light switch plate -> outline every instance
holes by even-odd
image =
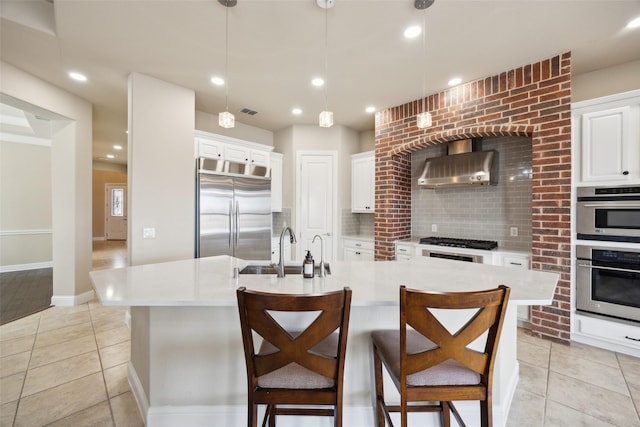
[[[155,238],[155,228],[143,228],[143,239],[151,239]]]

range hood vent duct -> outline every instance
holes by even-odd
[[[480,151],[480,139],[468,139],[450,142],[447,147],[447,156],[426,159],[422,172],[417,182],[419,187],[432,189],[446,187],[477,185],[496,185],[498,181],[497,160],[497,150]]]

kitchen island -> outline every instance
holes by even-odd
[[[399,286],[434,291],[464,291],[493,288],[501,284],[511,287],[511,295],[503,330],[494,373],[494,426],[504,426],[518,379],[518,365],[516,357],[516,305],[546,305],[551,303],[558,278],[558,274],[430,258],[408,262],[385,261],[373,262],[331,262],[331,275],[323,278],[304,279],[300,274],[287,276],[236,274],[247,265],[256,263],[227,256],[217,256],[91,272],[91,279],[101,304],[108,306],[129,306],[131,315],[131,358],[128,369],[129,381],[147,426],[194,426],[207,425],[246,426],[246,374],[235,292],[238,287],[276,293],[309,293],[336,290],[348,286],[353,290],[351,316],[345,369],[344,426],[374,426],[372,367],[369,332],[374,329],[397,328],[399,324]],[[457,406],[470,425],[477,416],[478,402],[464,402]],[[304,426],[332,426],[332,419],[324,417],[306,418]],[[450,329],[462,324],[466,319],[448,317],[440,320]],[[278,426],[297,425],[296,417],[280,417]],[[395,388],[390,384],[385,390],[392,396]],[[435,414],[424,414],[435,419]]]

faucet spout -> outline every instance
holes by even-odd
[[[320,277],[324,277],[326,276],[324,260],[324,252],[323,245],[324,241],[320,235],[316,234],[312,239],[312,243],[314,243],[317,237],[318,238],[320,239],[321,247],[321,261],[319,267],[319,272],[318,276]]]
[[[286,233],[289,233],[290,239],[290,243],[293,244],[297,242],[295,235],[292,229],[288,225],[282,229],[279,241],[279,263],[275,266],[277,274],[277,277],[285,277],[284,258],[283,243]]]

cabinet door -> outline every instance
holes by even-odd
[[[270,163],[271,165],[271,196],[272,212],[282,212],[282,181],[283,155],[279,153],[271,153]]]
[[[375,210],[374,202],[375,194],[375,161],[372,155],[367,157],[352,158],[352,212],[361,213],[373,213]]]
[[[260,166],[270,166],[270,152],[259,150],[251,150],[249,159],[250,163]]]
[[[225,147],[225,160],[241,163],[248,163],[250,160],[250,149],[245,147],[232,145],[228,143]]]
[[[198,157],[208,158],[215,159],[219,159],[223,158],[224,154],[223,152],[224,148],[224,144],[217,142],[209,141],[198,138],[197,140],[198,146]]]
[[[413,248],[410,246],[397,244],[395,250],[395,256],[396,260],[411,260],[413,257]]]
[[[581,115],[581,146],[582,154],[581,163],[582,167],[581,176],[583,182],[610,182],[614,181],[627,182],[632,179],[637,179],[640,175],[640,152],[638,148],[638,142],[633,140],[633,135],[638,133],[634,128],[634,122],[638,122],[632,114],[634,110],[631,105],[622,107],[587,113]]]
[[[355,249],[357,248],[344,247],[344,261],[373,261],[374,257],[373,252],[369,250]]]

